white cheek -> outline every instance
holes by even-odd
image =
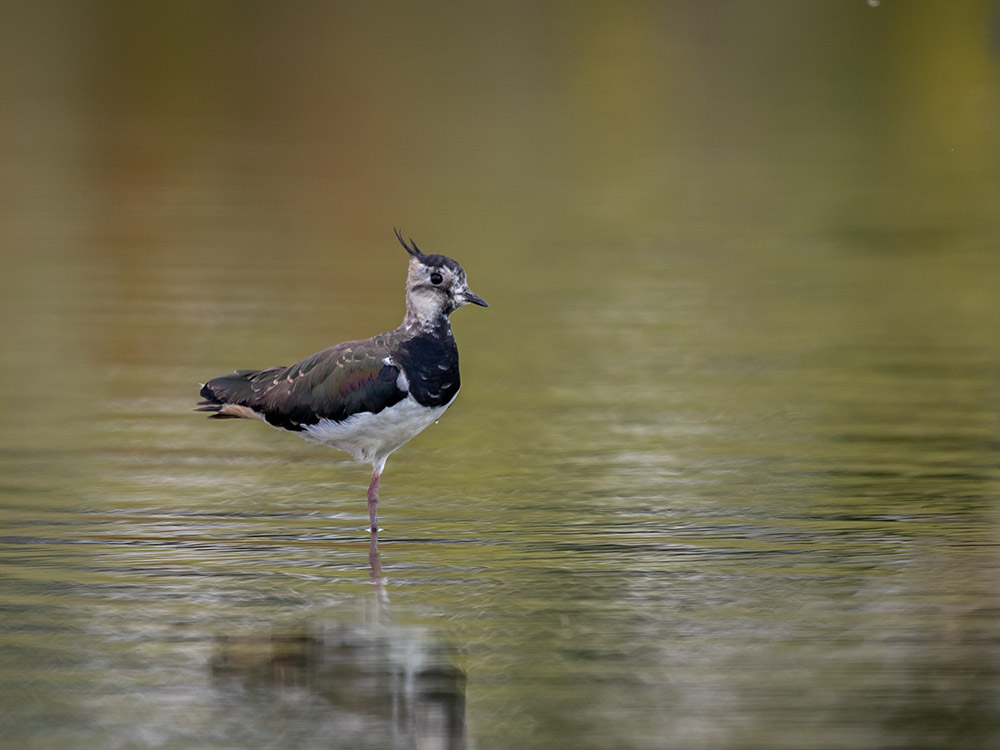
[[[417,312],[421,314],[421,316],[433,314],[437,309],[438,305],[437,305],[434,297],[430,295],[420,295],[416,297],[414,306]]]

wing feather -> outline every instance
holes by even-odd
[[[216,411],[215,417],[233,416],[233,409],[224,414],[222,405],[229,404],[248,408],[272,425],[298,431],[323,419],[342,421],[357,413],[366,412],[376,413],[404,399],[408,393],[398,387],[400,368],[393,362],[384,335],[364,341],[344,343],[324,350],[288,367],[243,371],[211,380],[201,390],[206,410]]]

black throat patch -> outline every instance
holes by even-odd
[[[458,351],[450,327],[446,326],[402,342],[392,356],[395,361],[403,370],[409,382],[409,392],[420,405],[427,407],[445,406],[454,398],[460,387]]]

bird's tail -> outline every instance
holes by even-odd
[[[260,416],[254,409],[251,402],[255,394],[252,386],[260,380],[262,375],[280,370],[282,368],[271,368],[267,370],[238,370],[233,373],[211,379],[202,386],[200,393],[203,399],[198,405],[196,411],[211,412],[209,417],[217,419],[236,418],[259,418]]]

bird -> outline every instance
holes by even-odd
[[[308,440],[344,451],[357,461],[370,464],[373,470],[367,494],[370,533],[378,534],[377,511],[380,481],[388,456],[441,417],[455,399],[461,386],[458,351],[448,316],[461,307],[471,304],[488,308],[488,302],[470,290],[463,267],[447,255],[422,253],[411,237],[407,242],[396,228],[396,238],[410,256],[405,287],[405,315],[399,327],[367,339],[342,342],[318,352],[290,366],[240,370],[211,379],[202,385],[197,411],[209,412],[212,419],[259,419],[276,428],[292,432]]]

